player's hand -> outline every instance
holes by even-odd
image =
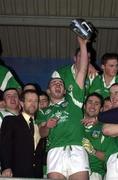
[[[56,126],[59,119],[54,117],[54,118],[49,119],[46,124],[46,127],[49,128],[54,128]]]
[[[81,122],[85,127],[86,125],[86,127],[95,125],[98,121],[97,117],[94,117],[90,118],[85,118],[81,120]]]
[[[87,44],[88,41],[89,43],[89,40],[81,38],[80,36],[77,36],[77,39],[78,43],[82,45],[83,44]]]
[[[2,171],[2,176],[5,177],[13,177],[13,174],[11,169],[9,168]]]
[[[96,151],[91,143],[87,138],[83,138],[82,143],[82,145],[85,149],[90,155],[95,155]]]

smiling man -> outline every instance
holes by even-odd
[[[87,151],[89,155],[90,168],[91,170],[90,176],[90,180],[102,180],[106,172],[106,168],[105,168],[108,158],[109,160],[110,155],[116,152],[117,152],[117,147],[114,138],[106,136],[102,133],[103,124],[98,121],[97,118],[100,111],[103,105],[103,100],[102,96],[97,93],[91,93],[87,98],[85,102],[84,108],[85,112],[85,118],[94,118],[96,119],[96,123],[91,125],[85,126],[85,137],[83,140],[83,145]]]

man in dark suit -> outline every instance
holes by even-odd
[[[16,177],[41,178],[43,177],[43,147],[42,149],[43,142],[40,138],[39,130],[37,125],[35,124],[34,119],[35,112],[37,111],[38,107],[38,94],[33,90],[27,90],[23,92],[22,96],[21,103],[23,110],[21,114],[17,116],[8,116],[3,119],[3,122],[1,128],[1,153],[2,161],[1,159],[2,172],[2,176],[12,177]]]

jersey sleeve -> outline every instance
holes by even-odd
[[[113,108],[115,109],[111,109],[107,111],[103,112],[100,113],[98,117],[98,120],[104,123],[118,124],[118,108]]]
[[[46,121],[46,117],[43,110],[39,110],[36,115],[36,124],[39,124],[37,125],[41,124],[41,123]]]

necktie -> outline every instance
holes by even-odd
[[[29,126],[32,136],[34,136],[34,128],[33,119],[31,118],[28,120],[30,121]]]

